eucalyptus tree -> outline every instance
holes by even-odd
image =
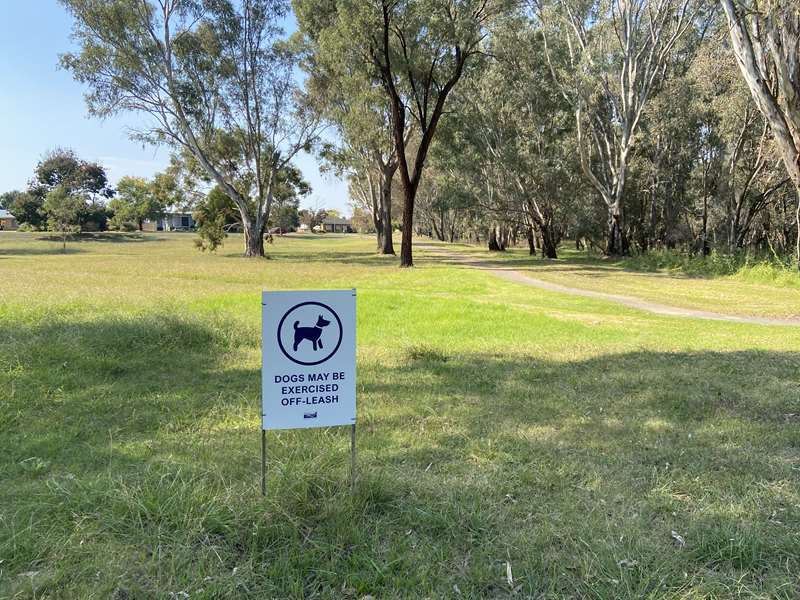
[[[488,243],[494,250],[501,250],[504,230],[524,231],[532,254],[536,251],[536,237],[540,238],[543,256],[557,258],[557,247],[574,205],[576,187],[579,183],[572,173],[579,169],[575,156],[573,137],[574,125],[570,109],[555,87],[543,58],[543,46],[540,29],[521,14],[495,28],[489,50],[494,59],[456,92],[458,103],[464,107],[452,120],[458,130],[458,136],[444,136],[454,170],[459,170],[466,179],[472,178],[472,188],[484,188],[475,196],[490,224]]]
[[[413,266],[412,239],[414,220],[414,204],[429,150],[451,93],[457,84],[479,60],[482,53],[490,22],[505,12],[509,0],[452,0],[444,3],[439,0],[332,0],[314,4],[321,9],[313,15],[315,27],[326,32],[328,39],[338,39],[350,46],[353,68],[365,74],[371,85],[379,85],[390,115],[392,145],[403,190],[403,216],[400,266]],[[297,7],[306,3],[297,1]]]
[[[666,66],[678,41],[696,22],[697,10],[693,0],[532,0],[533,10],[544,25],[549,46],[546,54],[553,76],[574,113],[580,162],[585,176],[599,194],[608,210],[608,236],[606,252],[610,254],[626,254],[629,248],[624,223],[624,205],[626,181],[637,132],[648,101],[661,83]]]
[[[720,218],[717,227],[727,246],[727,251],[733,253],[745,247],[751,237],[753,227],[772,203],[777,202],[788,180],[780,165],[778,150],[766,119],[759,111],[739,71],[734,55],[729,51],[727,27],[721,23],[718,31],[711,36],[692,67],[691,76],[697,83],[698,95],[707,105],[706,128],[710,135],[717,138],[719,146],[719,159],[715,199],[719,206]]]
[[[81,50],[61,56],[61,64],[90,89],[85,98],[91,115],[105,117],[127,110],[149,115],[152,125],[135,133],[135,138],[154,144],[165,143],[192,154],[211,179],[229,196],[239,210],[245,236],[245,256],[264,256],[263,234],[272,208],[276,175],[301,151],[308,150],[320,131],[319,119],[305,104],[294,74],[298,56],[282,41],[279,23],[288,11],[283,0],[60,0],[74,18],[73,36]]]
[[[716,115],[697,94],[697,86],[692,79],[671,69],[658,92],[648,103],[635,142],[637,150],[629,161],[626,189],[626,225],[629,231],[629,243],[642,253],[655,248],[675,248],[682,244],[694,243],[696,230],[694,225],[696,208],[695,204],[702,206],[716,188],[711,185],[720,152],[717,131],[706,122],[715,123]],[[705,169],[696,170],[698,163],[705,165]],[[701,188],[706,190],[695,195],[695,190]]]
[[[475,213],[479,208],[471,185],[465,180],[462,170],[452,163],[459,160],[460,155],[449,152],[449,146],[439,144],[430,157],[430,163],[420,184],[416,204],[417,222],[424,225],[431,235],[439,240],[451,242],[468,237]]]
[[[336,23],[336,5],[324,0],[294,0],[293,5],[304,49],[304,59],[301,64],[307,76],[305,83],[311,106],[327,121],[335,126],[337,140],[326,145],[321,155],[336,174],[347,178],[360,205],[370,212],[377,237],[377,251],[383,254],[395,255],[392,235],[392,186],[398,164],[392,139],[392,127],[387,99],[370,70],[365,68],[363,57],[349,38],[343,37]]]
[[[404,193],[403,222],[400,266],[407,267],[413,266],[412,247],[414,203],[428,153],[449,95],[468,70],[479,61],[491,21],[507,12],[507,3],[502,0],[453,0],[446,2],[434,0],[371,0],[370,8],[360,24],[367,35],[369,54],[389,100],[391,112],[394,144]],[[406,129],[409,118],[413,120],[416,142],[411,152]]]
[[[800,269],[800,11],[796,0],[767,0],[760,2],[749,0],[720,0],[729,24],[732,44],[741,72],[759,109],[766,119],[773,134],[784,165],[796,191],[797,198],[796,217],[796,255],[798,268]]]

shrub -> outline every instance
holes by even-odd
[[[783,260],[775,255],[756,257],[745,253],[735,254],[724,254],[715,251],[705,257],[698,255],[689,255],[667,250],[660,250],[626,258],[621,263],[622,267],[634,270],[651,272],[662,271],[674,272],[697,277],[711,277],[730,276],[757,283],[762,282],[777,283],[783,286],[800,287],[800,275],[792,262]]]

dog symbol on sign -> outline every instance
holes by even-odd
[[[324,317],[319,314],[315,325],[311,327],[299,327],[300,321],[294,321],[294,334],[293,351],[297,351],[300,343],[305,340],[311,341],[313,345],[313,350],[316,351],[323,348],[321,336],[324,328],[330,325],[330,321],[323,318]]]
[[[278,324],[276,337],[280,350],[290,361],[303,366],[311,366],[321,364],[334,356],[342,343],[343,331],[341,319],[331,307],[323,303],[314,301],[306,301],[293,306],[286,311]]]

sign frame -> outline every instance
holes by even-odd
[[[262,290],[261,446],[261,492],[265,497],[267,490],[267,430],[350,426],[350,488],[354,489],[356,477],[356,440],[357,392],[356,349],[357,315],[356,288],[332,290]],[[285,397],[289,394],[310,394],[315,390],[330,393],[324,396],[304,396]],[[311,412],[303,412],[303,404],[321,407]],[[305,419],[317,419],[320,411],[323,417],[319,425]],[[327,382],[320,385],[299,385],[303,382]],[[313,322],[313,315],[318,315],[318,322]],[[343,396],[340,406],[340,392]]]

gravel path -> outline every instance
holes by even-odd
[[[781,318],[731,315],[702,310],[677,307],[666,305],[628,296],[575,288],[540,280],[508,267],[501,267],[483,260],[473,258],[433,245],[418,244],[418,248],[447,256],[456,263],[487,271],[500,278],[520,284],[549,291],[614,302],[632,308],[660,315],[764,325],[800,326],[800,318]]]

